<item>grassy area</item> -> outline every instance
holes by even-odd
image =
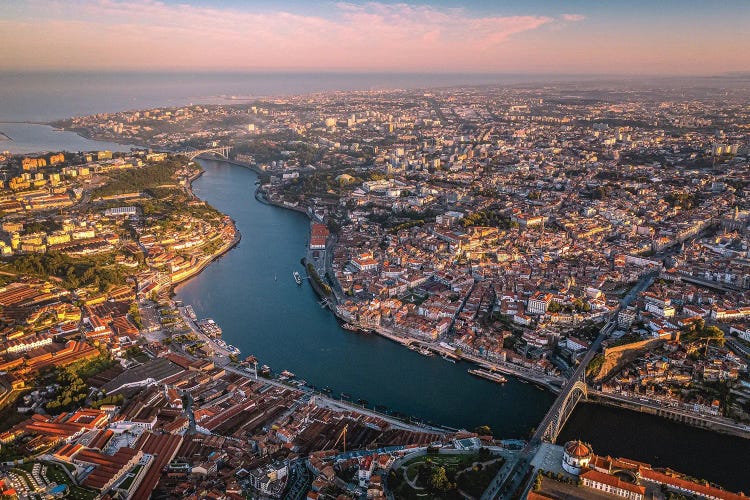
[[[143,466],[139,464],[140,465],[136,465],[126,478],[118,487],[119,489],[127,490],[132,484],[135,478]]]
[[[65,288],[70,289],[82,287],[92,287],[104,291],[115,285],[121,285],[125,283],[125,275],[119,266],[114,265],[115,254],[111,252],[75,258],[62,253],[50,251],[44,254],[34,254],[20,255],[7,258],[4,269],[18,274],[38,276],[43,279],[48,279],[52,276],[59,278]]]
[[[108,172],[107,176],[110,180],[104,185],[94,190],[93,194],[95,198],[142,191],[151,188],[157,188],[162,185],[168,185],[173,184],[177,181],[176,176],[176,171],[183,167],[181,162],[175,159],[171,159],[163,162],[150,165],[138,168]]]
[[[65,473],[62,465],[49,462],[39,462],[43,467],[46,466],[46,471],[43,476],[49,483],[64,484],[68,486],[69,491],[65,498],[72,498],[78,500],[93,500],[98,496],[97,492],[77,486],[71,480],[69,475]],[[18,475],[23,477],[26,472],[30,474],[33,469],[34,462],[30,462],[19,466],[17,471],[22,469],[25,473]],[[28,478],[23,478],[28,482]],[[70,467],[74,470],[72,464]]]
[[[389,487],[397,499],[422,499],[427,498],[449,500],[462,498],[459,488],[478,497],[494,476],[502,465],[503,459],[490,454],[488,450],[483,450],[478,453],[455,455],[441,454],[430,454],[412,459],[401,466],[398,470],[392,471],[389,475]],[[480,462],[491,462],[485,466]]]
[[[22,421],[29,417],[22,414],[17,411],[16,406],[19,398],[30,390],[19,391],[17,390],[12,390],[3,402],[3,406],[0,410],[0,432],[3,432]]]
[[[503,465],[504,460],[500,458],[499,459],[486,465],[479,465],[458,475],[457,480],[457,486],[463,491],[474,497],[479,498]]]

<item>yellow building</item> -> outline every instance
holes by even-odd
[[[13,177],[9,182],[9,189],[16,191],[30,188],[30,182],[20,177]]]
[[[31,170],[35,170],[40,167],[44,167],[48,164],[44,158],[31,158],[27,157],[22,159],[22,168],[26,171]]]
[[[63,153],[60,153],[50,156],[49,160],[49,164],[51,165],[55,165],[61,163],[65,161],[65,158]]]

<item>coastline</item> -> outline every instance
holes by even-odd
[[[132,149],[148,149],[151,147],[147,144],[139,144],[131,142],[125,142],[121,140],[116,140],[103,137],[98,137],[84,133],[84,129],[66,128],[55,124],[60,122],[59,121],[47,122],[38,122],[24,121],[22,122],[2,122],[5,123],[14,123],[38,125],[48,126],[49,127],[56,131],[73,133],[84,139],[92,141],[107,143],[107,142],[129,147]]]

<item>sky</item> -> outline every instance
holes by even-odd
[[[448,0],[381,1],[229,0],[161,1],[147,0],[0,0],[0,71],[276,71],[496,73],[539,74],[708,75],[750,71],[750,0],[477,0],[460,2]]]

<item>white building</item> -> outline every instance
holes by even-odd
[[[562,466],[565,471],[574,475],[579,475],[582,469],[588,466],[593,456],[592,448],[579,441],[568,441],[563,448],[563,457]]]

